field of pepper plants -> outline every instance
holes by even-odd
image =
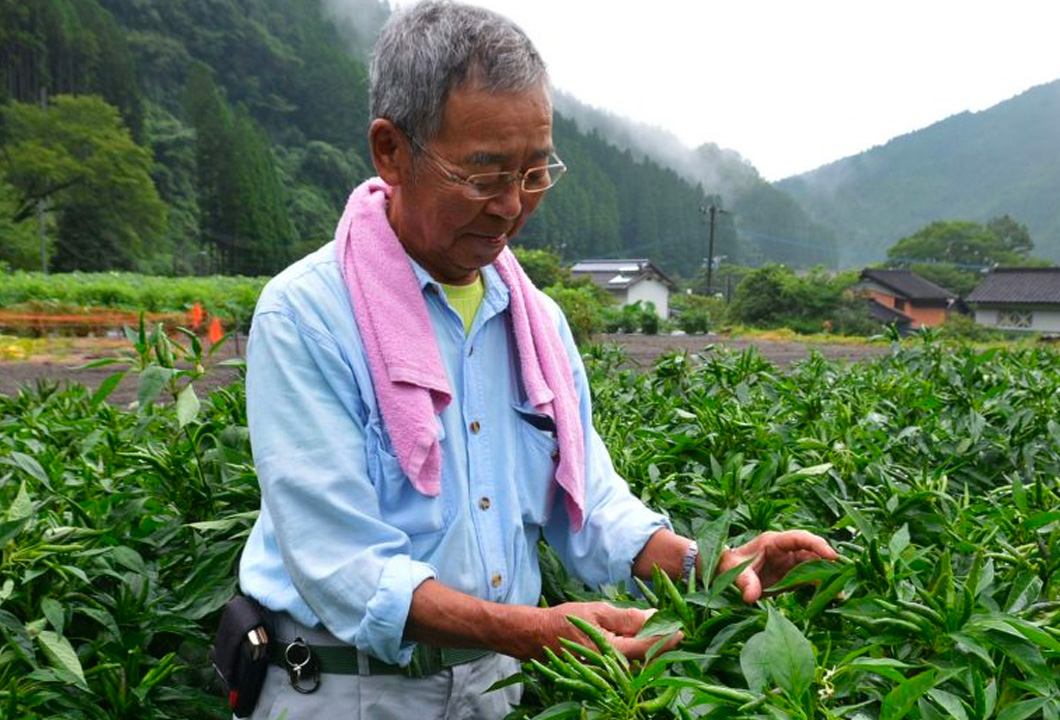
[[[591,642],[523,666],[524,701],[511,718],[856,718],[890,720],[901,718],[1060,718],[1060,492],[1060,362],[1051,348],[978,348],[948,345],[929,335],[880,359],[844,366],[815,357],[782,372],[753,352],[704,356],[669,355],[643,374],[622,370],[618,350],[594,347],[587,352],[598,426],[620,471],[646,502],[670,514],[677,529],[699,539],[710,582],[676,586],[661,575],[649,584],[591,592],[566,575],[546,546],[542,548],[546,603],[599,597],[656,609],[649,633],[684,633],[678,649],[631,664],[586,627]],[[95,391],[42,385],[0,401],[0,718],[226,718],[206,655],[219,608],[235,589],[234,565],[258,504],[240,384],[199,399],[192,384],[211,364],[194,335],[183,345],[157,332],[130,332],[132,350],[113,381],[140,383],[139,407],[120,410],[105,401],[114,383]],[[730,573],[713,576],[718,549],[767,530],[805,528],[826,536],[842,554],[840,562],[804,564],[784,584],[788,590],[748,607],[737,597]]]

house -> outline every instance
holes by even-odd
[[[605,289],[617,299],[620,305],[629,305],[640,301],[644,304],[652,302],[659,317],[666,320],[669,316],[668,301],[670,293],[678,290],[677,285],[647,259],[591,259],[581,261],[574,265],[570,272],[574,278],[587,277],[598,286]]]
[[[889,323],[896,322],[899,326],[914,329],[937,326],[943,323],[958,299],[956,294],[921,277],[906,269],[866,269],[861,272],[859,283],[851,290],[865,295],[869,302],[871,315]]]
[[[977,323],[984,326],[1004,329],[1056,333],[1060,332],[1060,268],[1054,267],[1036,268],[993,268],[965,300],[972,309]]]

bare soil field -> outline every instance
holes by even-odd
[[[751,338],[734,338],[718,335],[637,335],[617,334],[597,336],[598,341],[620,345],[629,356],[629,365],[634,368],[649,368],[660,355],[674,351],[708,354],[722,347],[739,352],[751,346],[780,369],[804,359],[813,351],[833,360],[852,362],[888,353],[887,345],[805,342]],[[96,359],[119,356],[128,347],[124,340],[77,338],[59,356],[45,355],[25,361],[0,361],[0,394],[13,395],[24,385],[32,386],[39,382],[62,383],[80,383],[93,390],[120,367],[83,368],[79,366]],[[239,373],[236,368],[217,367],[195,385],[202,395],[215,387],[226,385],[238,379]],[[127,405],[136,399],[136,379],[129,377],[121,382],[109,398],[114,404]],[[215,361],[237,357],[245,348],[245,339],[237,343],[229,341],[215,354]]]

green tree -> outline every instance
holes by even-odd
[[[513,246],[513,251],[523,269],[538,288],[543,288],[555,285],[570,285],[571,276],[568,269],[563,267],[559,256],[550,250],[528,248]]]
[[[987,222],[986,228],[995,234],[1001,242],[1002,246],[1024,258],[1028,257],[1034,248],[1034,244],[1031,238],[1029,230],[1026,225],[1022,224],[1006,214],[1002,216],[993,218]]]
[[[1018,252],[992,229],[972,221],[936,221],[912,234],[901,239],[888,250],[889,265],[907,265],[912,262],[919,261],[948,263],[972,269],[987,267],[997,264],[1008,265],[1017,263],[1027,254]]]
[[[888,250],[888,267],[908,267],[926,279],[961,295],[969,293],[980,281],[982,272],[997,265],[1032,265],[1049,264],[1044,261],[1029,257],[1034,245],[1027,228],[1007,215],[991,219],[985,225],[969,221],[937,221],[900,240]]]
[[[211,71],[204,64],[196,64],[190,71],[185,94],[185,106],[196,133],[196,161],[198,172],[199,205],[202,213],[201,228],[203,243],[213,248],[219,270],[229,274],[259,275],[277,272],[290,258],[295,235],[287,207],[287,195],[280,181],[277,164],[264,134],[243,106],[233,113],[213,80]]]
[[[0,156],[0,174],[16,193],[15,210],[8,220],[17,224],[33,215],[39,199],[54,216],[58,234],[54,244],[52,265],[58,270],[90,270],[131,269],[155,250],[166,223],[166,207],[159,197],[150,175],[152,164],[150,153],[136,144],[121,121],[117,109],[95,96],[57,96],[47,111],[31,104],[14,103],[1,110],[6,137]]]
[[[757,327],[787,327],[800,332],[814,333],[835,326],[837,318],[842,315],[844,310],[858,301],[847,297],[846,291],[857,279],[852,273],[832,275],[818,268],[803,276],[796,275],[791,269],[780,265],[766,265],[750,273],[740,282],[728,311],[729,321]],[[863,304],[857,311],[864,313]]]
[[[18,221],[14,220],[20,203],[17,191],[0,177],[0,268],[5,265],[16,268],[40,268],[40,241],[36,220],[31,216]],[[45,237],[51,237],[50,233]]]

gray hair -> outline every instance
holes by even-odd
[[[490,93],[518,92],[548,84],[547,70],[544,62],[526,34],[510,20],[487,9],[441,0],[426,0],[411,7],[395,12],[384,26],[375,45],[370,68],[370,107],[374,118],[387,119],[424,143],[441,131],[445,104],[452,90],[472,83]]]

